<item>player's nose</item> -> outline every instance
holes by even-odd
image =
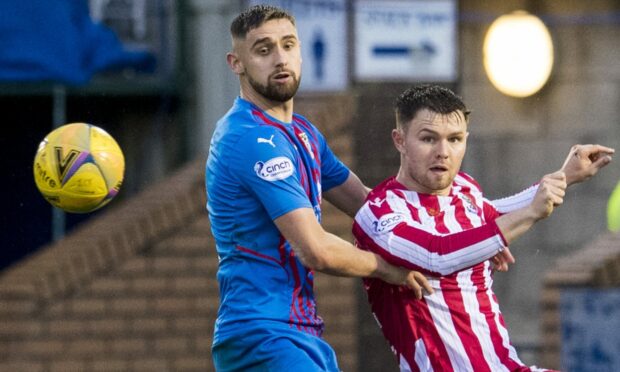
[[[442,140],[438,141],[437,140],[436,149],[435,147],[436,155],[439,158],[444,158],[448,157],[449,153],[449,145],[447,141]]]
[[[282,66],[286,66],[288,63],[288,56],[286,52],[282,47],[278,46],[279,47],[276,47],[273,53],[276,66],[280,67]]]

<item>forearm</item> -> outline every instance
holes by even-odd
[[[529,207],[525,207],[504,215],[497,218],[495,221],[503,236],[507,244],[511,243],[526,232],[538,221],[539,217],[536,216]]]
[[[274,221],[293,249],[295,254],[304,266],[319,271],[335,275],[344,276],[367,277],[382,277],[386,270],[390,270],[381,258],[372,253],[361,250],[335,235],[327,232],[319,225],[312,210],[308,208],[302,208],[297,210],[290,212]]]
[[[322,251],[317,254],[320,258],[311,263],[315,270],[332,275],[356,277],[381,277],[383,272],[386,270],[385,261],[375,254],[370,252],[361,250],[337,236],[330,233],[325,233],[324,241],[322,245]]]

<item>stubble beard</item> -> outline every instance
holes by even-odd
[[[421,173],[417,173],[415,169],[409,169],[409,173],[408,177],[421,189],[413,190],[419,192],[426,194],[437,194],[445,191],[450,188],[453,182],[455,177],[450,174],[443,177],[439,177],[432,175]]]
[[[294,73],[289,72],[292,78],[291,82],[287,84],[278,84],[270,82],[269,78],[267,85],[262,84],[252,78],[249,74],[247,75],[248,81],[254,90],[264,97],[272,101],[281,102],[287,102],[295,96],[300,84],[300,81]]]

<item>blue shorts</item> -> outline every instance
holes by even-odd
[[[294,370],[296,372],[339,371],[335,353],[329,344],[319,337],[303,332],[280,323],[274,322],[256,321],[258,322],[246,322],[245,326],[240,327],[243,331],[224,337],[218,336],[212,347],[213,360],[216,371],[221,372],[235,371],[262,372],[277,372]]]

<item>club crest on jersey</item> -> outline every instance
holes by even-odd
[[[307,134],[304,132],[300,132],[298,135],[298,136],[304,144],[310,155],[313,160],[314,158],[314,156],[311,145],[308,138]]]
[[[478,214],[479,210],[479,207],[473,203],[471,199],[467,196],[466,195],[462,195],[462,199],[466,202],[465,205],[467,210],[472,213],[477,214]]]
[[[390,213],[380,217],[379,219],[373,222],[373,225],[375,232],[379,233],[392,231],[391,230],[405,220],[405,216],[400,213]]]
[[[255,173],[261,178],[267,181],[273,181],[282,180],[292,175],[295,169],[293,163],[289,158],[285,157],[277,157],[269,160],[265,162],[260,161],[255,163],[254,168]]]

